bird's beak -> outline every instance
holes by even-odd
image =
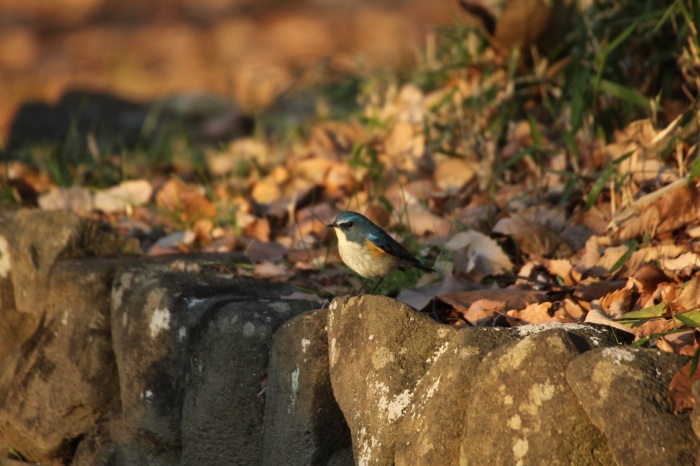
[[[327,228],[334,228],[337,226],[335,225],[337,224],[334,223],[326,225]]]

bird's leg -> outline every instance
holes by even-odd
[[[372,290],[370,294],[374,294],[374,293],[378,287],[382,282],[384,278],[383,275],[376,284]]]
[[[359,291],[354,295],[358,297],[361,296],[364,294],[364,290],[367,284],[370,280],[371,279],[365,279],[365,280]]]

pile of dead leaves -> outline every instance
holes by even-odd
[[[672,383],[672,406],[677,411],[692,407],[691,380],[700,377],[695,369],[700,353],[700,159],[697,152],[699,110],[690,104],[677,118],[661,126],[648,119],[634,121],[616,132],[610,143],[584,126],[569,139],[531,118],[510,122],[504,144],[489,128],[502,104],[517,97],[505,71],[483,76],[478,66],[454,73],[444,86],[426,92],[414,84],[380,86],[363,95],[362,112],[344,122],[319,122],[307,128],[306,137],[287,147],[259,138],[242,138],[204,154],[209,177],[205,184],[171,174],[142,175],[108,189],[56,186],[47,175],[19,161],[8,162],[5,176],[19,202],[35,202],[40,208],[69,210],[105,220],[126,234],[140,238],[148,255],[198,251],[242,252],[250,262],[238,266],[236,274],[274,280],[286,280],[326,297],[353,292],[359,285],[342,264],[334,246],[334,236],[326,227],[341,210],[358,210],[392,233],[438,272],[421,276],[416,283],[402,275],[385,291],[451,325],[506,326],[553,322],[585,322],[612,326],[635,341],[692,358]],[[493,98],[484,109],[469,105],[487,93]]]

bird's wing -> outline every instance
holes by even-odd
[[[382,230],[379,232],[375,232],[367,234],[367,238],[375,245],[386,252],[401,259],[405,260],[408,262],[419,262],[408,250],[406,250],[403,246]]]
[[[404,247],[384,231],[378,228],[376,230],[368,233],[367,238],[376,246],[386,252],[401,259],[403,261],[426,272],[433,272],[435,270],[423,264]]]

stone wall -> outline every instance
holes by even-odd
[[[137,254],[139,246],[84,219],[30,210],[0,213],[0,449],[8,459],[47,464],[103,465],[250,464],[280,465],[553,464],[696,464],[700,450],[698,408],[684,415],[671,415],[666,398],[667,384],[686,359],[654,349],[632,348],[608,327],[572,324],[535,325],[513,328],[457,328],[445,326],[391,298],[372,296],[337,298],[325,310],[322,302],[283,299],[293,293],[292,285],[254,281],[206,272],[206,268],[182,265],[216,262],[234,268],[242,257],[220,255],[147,258]]]

